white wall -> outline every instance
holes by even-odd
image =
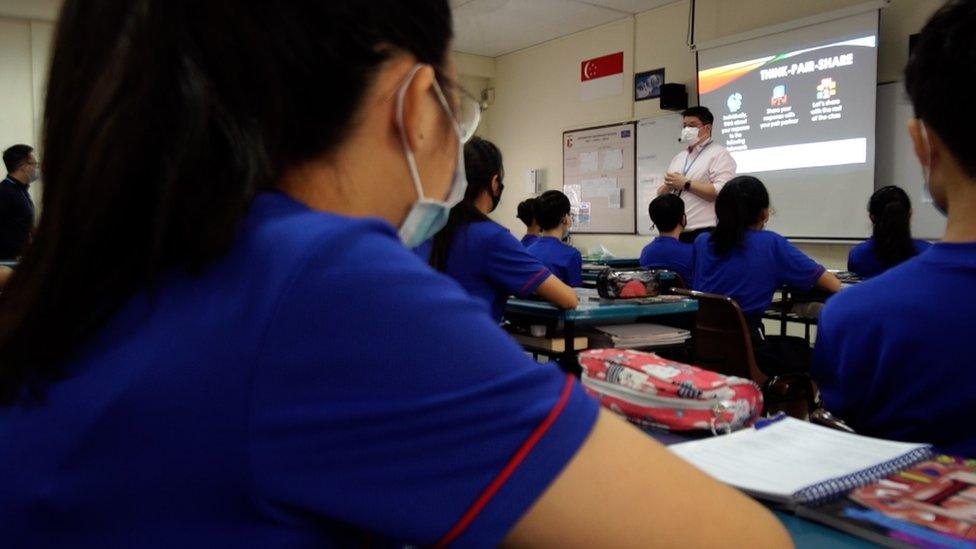
[[[515,217],[516,204],[527,197],[522,182],[528,169],[544,169],[543,184],[548,189],[562,188],[562,158],[561,135],[564,130],[663,114],[656,100],[633,103],[631,85],[634,72],[665,67],[667,81],[687,84],[692,103],[695,99],[695,56],[686,45],[689,0],[680,1],[621,20],[497,58],[492,64],[484,58],[457,60],[459,73],[477,72],[495,90],[496,102],[489,108],[482,134],[496,142],[504,153],[508,184],[502,202],[493,217],[519,235],[525,230]],[[860,3],[864,0],[808,0],[800,1],[764,0],[697,0],[695,41],[699,43]],[[882,12],[879,58],[879,82],[898,80],[907,56],[909,34],[917,32],[943,0],[893,0],[891,7]],[[622,95],[584,103],[579,98],[578,66],[581,60],[623,50],[626,88]],[[619,256],[637,256],[647,239],[635,236],[576,235],[572,243],[585,250],[602,242]],[[803,250],[830,268],[845,268],[848,245],[802,244]]]
[[[0,17],[0,151],[16,143],[25,143],[35,147],[37,156],[42,159],[41,138],[44,100],[54,23],[48,20]],[[0,4],[0,13],[12,14],[12,7],[23,8],[16,15],[26,12],[32,15],[44,16],[47,12],[40,9],[44,7],[45,2],[39,2],[32,8],[32,2],[8,2]],[[39,207],[42,181],[31,186],[30,192],[35,202]]]

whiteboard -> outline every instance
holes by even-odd
[[[563,132],[563,191],[570,199],[573,220],[572,231],[578,233],[610,233],[633,234],[635,230],[635,127],[633,121],[614,125]]]
[[[655,198],[658,187],[663,184],[665,174],[672,159],[682,149],[678,139],[682,127],[683,117],[679,114],[671,114],[659,117],[643,119],[637,122],[637,187],[636,224],[639,235],[658,235],[657,230],[652,228],[648,213],[648,205]]]
[[[877,136],[876,145],[877,157],[875,177],[875,189],[890,185],[897,185],[907,192],[912,202],[913,212],[911,227],[912,233],[915,238],[934,240],[943,238],[946,227],[946,220],[931,203],[923,201],[923,175],[906,128],[909,120],[914,116],[910,102],[905,94],[902,81],[878,86],[877,103]]]

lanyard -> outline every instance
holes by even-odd
[[[686,157],[682,175],[686,177],[690,169],[698,159],[707,147],[712,144],[713,141],[710,139],[699,151],[697,155],[692,159],[690,153]],[[684,190],[678,190],[675,194],[680,197]],[[689,159],[692,161],[689,164]]]
[[[696,154],[689,164],[689,159],[691,159],[691,155],[686,156],[685,164],[683,170],[682,175],[687,176],[690,169],[698,159],[707,147],[711,145],[713,141],[709,140],[699,151],[697,155]]]

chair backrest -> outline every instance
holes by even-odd
[[[698,303],[694,333],[694,364],[707,370],[753,380],[762,387],[768,377],[759,370],[756,362],[749,329],[741,309],[734,300],[726,296],[676,288],[671,293],[687,296],[696,299]]]

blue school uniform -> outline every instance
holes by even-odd
[[[774,232],[762,230],[747,230],[741,246],[722,256],[716,255],[710,241],[710,234],[701,234],[694,243],[693,266],[694,278],[693,289],[732,297],[750,320],[755,321],[770,306],[775,289],[785,285],[797,290],[810,290],[826,269],[800,251],[785,238]]]
[[[459,227],[449,248],[445,273],[458,282],[471,295],[489,305],[492,318],[497,322],[501,322],[508,297],[512,295],[522,298],[528,297],[551,275],[550,271],[524,248],[505,227],[491,221],[468,223]],[[432,244],[428,241],[416,249],[416,254],[428,263]]]
[[[582,285],[582,257],[580,252],[573,247],[563,243],[557,238],[549,236],[543,236],[528,247],[528,251],[548,267],[550,271],[566,284],[572,287],[578,287]]]
[[[540,238],[538,235],[531,234],[527,234],[522,237],[521,242],[522,245],[527,248],[529,246]]]
[[[689,286],[693,280],[692,268],[693,258],[693,244],[684,243],[675,238],[662,236],[658,236],[645,246],[642,251],[639,260],[640,266],[646,268],[664,268],[678,273]]]
[[[62,379],[45,390],[45,400],[0,407],[0,519],[5,547],[324,547],[388,542],[425,546],[452,539],[459,546],[495,546],[561,471],[589,434],[599,408],[574,379],[550,365],[537,365],[484,313],[485,307],[446,276],[436,273],[400,244],[394,227],[378,219],[357,219],[313,211],[279,193],[259,194],[229,251],[199,275],[171,272],[152,290],[137,293],[75,354]]]
[[[856,273],[862,278],[868,278],[879,275],[891,267],[882,265],[875,254],[874,238],[872,238],[858,244],[851,249],[848,257],[847,270]],[[932,245],[928,242],[916,239],[913,242],[917,254],[922,253]]]
[[[972,318],[976,305],[976,243],[938,243],[912,260],[901,264],[870,280],[844,290],[829,300],[820,317],[812,373],[819,386],[825,406],[862,434],[908,441],[932,443],[945,452],[965,456],[976,456],[976,370],[972,366]]]

